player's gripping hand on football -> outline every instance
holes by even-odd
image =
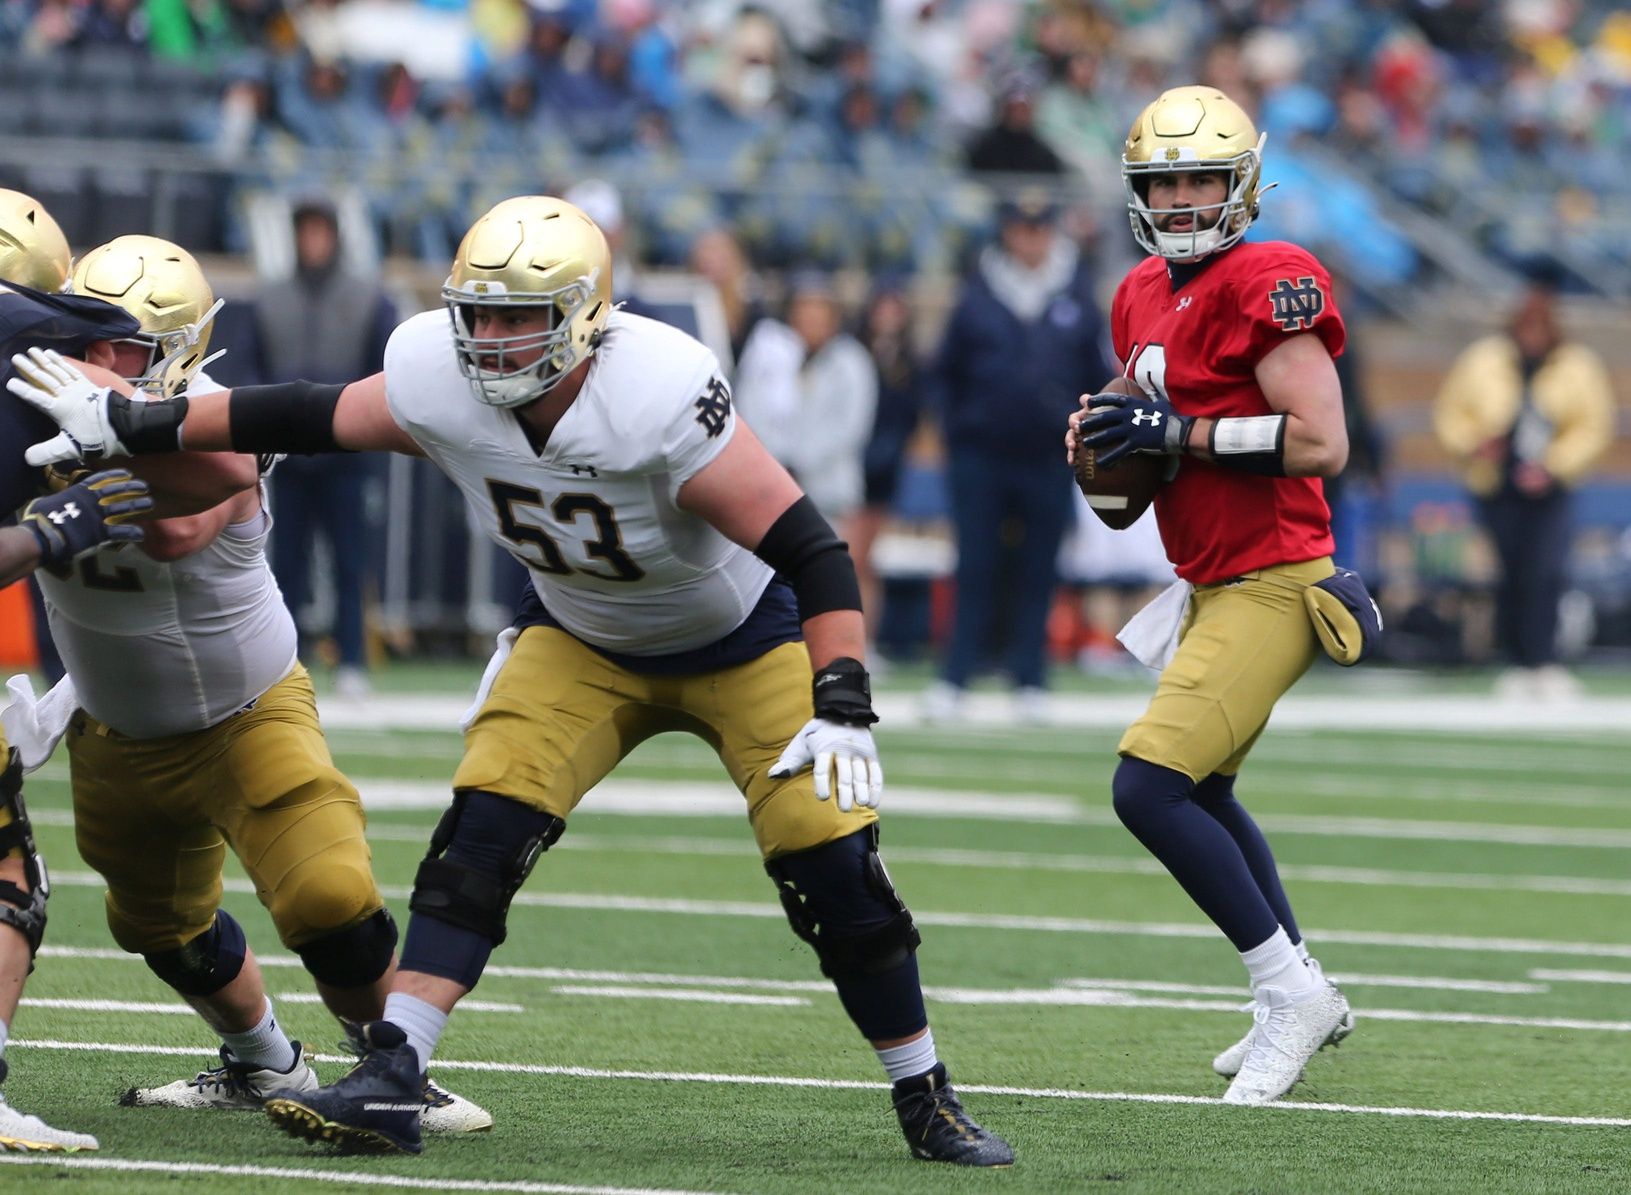
[[[35,499],[22,509],[18,524],[32,531],[39,543],[41,564],[56,565],[71,562],[109,542],[135,542],[143,538],[143,528],[126,522],[154,508],[147,484],[123,469],[110,469],[90,476],[51,495]]]
[[[1098,465],[1108,468],[1130,453],[1137,452],[1160,455],[1177,455],[1184,452],[1195,423],[1194,417],[1179,415],[1166,397],[1105,392],[1086,398],[1086,411],[1073,419],[1081,445],[1098,450]]]
[[[127,456],[135,452],[176,451],[179,447],[179,427],[186,410],[186,398],[160,402],[146,402],[96,384],[55,351],[35,347],[10,359],[15,375],[5,383],[9,392],[48,415],[61,429],[57,436],[26,449],[25,461],[36,467],[69,460],[94,461],[110,456]]]
[[[847,814],[857,805],[876,809],[882,798],[883,772],[870,726],[878,720],[871,706],[869,679],[864,666],[856,659],[841,657],[817,672],[813,681],[814,717],[799,730],[768,774],[773,779],[788,778],[808,766],[813,766],[814,793],[818,800],[828,800],[836,790],[838,809]]]

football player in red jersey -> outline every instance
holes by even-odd
[[[1172,455],[1176,473],[1154,500],[1163,543],[1180,577],[1192,586],[1176,647],[1148,710],[1125,732],[1113,784],[1116,813],[1239,950],[1249,974],[1255,1007],[1253,1031],[1214,1061],[1215,1070],[1234,1078],[1224,1098],[1233,1103],[1266,1103],[1289,1091],[1311,1056],[1352,1029],[1348,1003],[1307,954],[1264,836],[1233,794],[1235,776],[1278,700],[1311,664],[1319,644],[1311,600],[1333,586],[1333,542],[1320,479],[1340,472],[1348,455],[1342,401],[1333,359],[1343,349],[1344,329],[1325,268],[1303,248],[1284,242],[1244,243],[1259,204],[1262,140],[1243,109],[1212,87],[1192,86],[1166,91],[1137,117],[1126,142],[1122,169],[1134,237],[1151,254],[1122,281],[1112,305],[1112,337],[1126,375],[1138,381],[1144,396],[1085,395],[1065,442],[1095,447],[1104,465],[1131,451]]]

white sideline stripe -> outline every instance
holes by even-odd
[[[507,1014],[519,1014],[527,1011],[523,1005],[514,1003],[466,999],[459,1000],[459,1009],[477,1012]],[[273,998],[278,1002],[301,1005],[317,1005],[322,1003],[321,996],[314,992],[302,992],[290,991],[276,993]],[[289,961],[293,965],[300,965],[298,958],[291,957]],[[266,960],[257,955],[258,960],[264,965]]]
[[[1624,985],[1631,984],[1631,972],[1595,970],[1564,970],[1537,969],[1529,971],[1529,976],[1533,979],[1551,982],[1569,982]]]
[[[587,985],[563,984],[554,986],[551,990],[560,994],[616,998],[649,999],[717,1004],[790,1006],[809,1006],[812,1001],[803,997],[729,993],[691,988],[658,988],[612,985]]]
[[[646,1071],[568,1066],[436,1059],[437,1070],[461,1070],[581,1078],[849,1090],[888,1091],[888,1084],[872,1081],[700,1072]],[[1300,1101],[1277,1101],[1266,1108],[1437,1119],[1480,1120],[1584,1126],[1631,1127],[1631,1118],[1556,1115],[1532,1113],[1335,1104]],[[958,1091],[969,1093],[1082,1101],[1212,1105],[1231,1107],[1220,1098],[1160,1093],[1100,1092],[1001,1085],[957,1083]],[[113,1043],[14,1039],[9,1045],[24,1048],[179,1055],[204,1055],[208,1051]],[[314,1061],[354,1063],[354,1056],[317,1054]],[[601,1188],[570,1188],[613,1195],[627,1189]],[[666,1192],[640,1192],[636,1195],[671,1195]]]
[[[1536,954],[1631,959],[1631,944],[1582,942],[1462,935],[1434,935],[1310,928],[1306,935],[1316,941],[1351,945],[1444,950],[1500,954]],[[913,912],[917,923],[952,928],[1013,930],[1098,935],[1215,940],[1219,933],[1211,924],[1114,921],[1092,919],[995,914]],[[512,905],[597,911],[644,912],[686,916],[728,916],[775,920],[786,917],[781,906],[766,903],[667,899],[580,893],[521,893],[514,898]],[[133,958],[114,949],[99,953],[66,954],[62,957]],[[406,899],[408,888],[381,886],[382,894],[394,899]],[[227,881],[227,890],[247,892],[253,888],[247,881]],[[41,953],[94,949],[44,946]]]
[[[352,1185],[439,1191],[514,1192],[524,1195],[703,1195],[707,1193],[669,1189],[571,1185],[518,1180],[511,1181],[409,1178],[350,1171],[330,1171],[302,1168],[274,1167],[241,1164],[229,1165],[172,1161],[87,1157],[57,1154],[53,1155],[0,1153],[0,1163],[23,1165],[59,1166],[77,1169],[135,1173],[194,1174],[236,1177],[261,1177]]]

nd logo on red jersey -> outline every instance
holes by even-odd
[[[1285,332],[1310,329],[1325,307],[1325,297],[1314,276],[1304,276],[1296,279],[1295,283],[1290,279],[1280,278],[1268,295],[1271,306],[1271,318]]]

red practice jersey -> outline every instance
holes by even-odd
[[[1149,391],[1165,395],[1181,415],[1215,418],[1273,414],[1253,374],[1257,363],[1287,338],[1308,332],[1318,335],[1334,358],[1344,349],[1345,328],[1332,298],[1330,275],[1308,251],[1287,242],[1247,242],[1208,260],[1175,291],[1164,259],[1152,256],[1130,271],[1115,293],[1111,321],[1113,343],[1125,373]],[[1334,551],[1321,479],[1259,476],[1185,455],[1175,478],[1156,495],[1155,508],[1164,546],[1179,576],[1195,584],[1216,582],[1263,567],[1315,559]]]

